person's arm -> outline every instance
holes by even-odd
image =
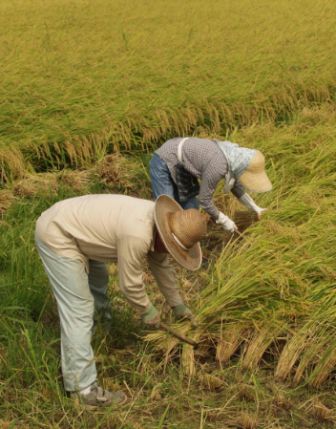
[[[208,169],[206,169],[201,178],[200,193],[199,191],[198,199],[201,207],[210,215],[213,220],[217,220],[220,212],[217,208],[213,202],[213,195],[216,187],[219,181],[221,180],[222,176]]]
[[[233,188],[232,186],[231,193],[238,199],[239,199],[245,194],[245,190],[243,186],[239,181],[238,179],[236,180],[235,181]]]
[[[176,319],[185,318],[192,318],[192,313],[189,308],[185,305],[178,288],[174,269],[170,262],[168,254],[156,252],[149,252],[148,256],[149,266],[161,292],[165,298],[167,303],[172,309]]]
[[[246,207],[257,214],[259,220],[263,212],[267,210],[266,208],[263,208],[257,205],[253,199],[249,194],[245,193],[239,198],[239,201]]]
[[[231,191],[236,198],[246,207],[250,210],[255,212],[260,219],[262,213],[268,209],[266,209],[258,206],[250,195],[246,193],[245,189],[241,183],[237,179]]]
[[[169,257],[167,253],[160,253],[153,251],[155,252],[149,252],[148,257],[149,266],[152,273],[161,292],[165,298],[169,306],[172,307],[184,303],[180,295],[176,279],[175,270],[169,260]]]
[[[129,237],[124,237],[119,240],[117,245],[118,263],[118,272],[120,289],[130,304],[138,311],[142,314],[151,306],[151,303],[145,289],[143,282],[143,270],[145,261],[148,251],[148,245],[145,240],[139,238]]]
[[[216,223],[221,225],[224,229],[232,233],[237,231],[237,227],[233,221],[227,216],[223,213],[218,210],[214,204],[212,200],[213,194],[216,187],[218,183],[223,177],[225,172],[223,171],[220,172],[210,164],[202,176],[201,180],[201,184],[199,196],[199,201],[201,206],[212,218]]]

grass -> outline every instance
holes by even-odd
[[[275,377],[282,380],[291,379],[296,383],[304,381],[318,387],[335,373],[334,339],[336,323],[334,290],[336,281],[334,265],[334,222],[335,200],[333,191],[336,174],[336,135],[333,128],[335,113],[333,108],[327,108],[315,112],[306,110],[299,115],[293,125],[278,129],[268,126],[243,130],[235,135],[235,139],[255,144],[271,157],[270,175],[275,186],[273,192],[259,197],[261,204],[269,208],[262,221],[247,230],[242,239],[230,241],[203,280],[201,293],[198,305],[198,328],[190,331],[200,340],[206,342],[220,364],[224,364],[238,351],[241,356],[239,365],[243,368],[255,368],[270,352],[275,363]],[[315,123],[323,114],[327,115],[322,123]],[[236,205],[229,199],[228,204],[235,210]],[[219,193],[219,204],[224,203]]]
[[[145,334],[116,288],[117,272],[112,264],[110,290],[114,319],[110,326],[101,322],[93,339],[101,383],[108,388],[123,388],[128,394],[131,402],[117,411],[89,413],[75,407],[64,395],[60,370],[58,316],[46,278],[32,242],[34,222],[40,212],[57,200],[89,192],[126,192],[135,195],[141,186],[149,193],[149,181],[146,168],[147,158],[108,156],[89,170],[46,173],[25,178],[26,193],[20,180],[2,191],[16,195],[1,222],[2,245],[0,255],[1,274],[0,291],[1,312],[0,327],[0,393],[1,427],[8,428],[145,428],[263,428],[334,427],[336,416],[334,377],[334,339],[335,335],[334,290],[335,283],[333,230],[335,159],[335,110],[327,104],[322,108],[302,111],[291,124],[278,128],[271,124],[245,128],[235,133],[232,139],[260,147],[269,153],[269,172],[275,184],[274,192],[257,197],[258,201],[269,208],[262,221],[247,229],[242,239],[219,244],[216,238],[223,233],[212,225],[204,267],[196,275],[180,271],[179,278],[186,299],[197,315],[198,328],[181,325],[177,328],[202,342],[196,350],[159,331],[146,336],[147,342],[140,339]],[[163,316],[169,323],[170,317],[150,276],[145,276],[152,299],[163,311]],[[219,205],[226,204],[232,213],[239,207],[219,192],[216,198]]]
[[[7,0],[0,3],[0,46],[2,81],[0,88],[0,268],[0,429],[51,428],[185,429],[238,428],[247,429],[330,428],[336,425],[335,380],[335,219],[336,140],[335,125],[335,16],[332,2],[325,0],[283,1],[271,3],[261,0],[168,1],[100,0],[95,1]],[[114,318],[110,326],[99,321],[94,340],[100,379],[106,388],[123,388],[131,400],[122,409],[88,413],[77,407],[64,395],[60,370],[58,315],[51,292],[33,243],[34,223],[39,214],[53,203],[66,197],[97,192],[118,192],[150,198],[148,170],[149,153],[170,136],[190,135],[219,136],[265,151],[274,188],[271,193],[257,196],[258,203],[269,208],[260,222],[252,224],[237,240],[227,236],[214,224],[204,245],[204,267],[195,275],[178,270],[180,284],[187,301],[196,314],[197,327],[179,323],[177,329],[201,342],[196,350],[159,331],[146,335],[117,289],[117,271],[110,265],[110,294]],[[149,273],[145,277],[152,299],[162,310],[163,319],[172,323],[170,311],[165,307]],[[242,207],[218,190],[216,203],[233,217]]]

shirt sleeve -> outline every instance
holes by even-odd
[[[150,303],[150,302],[143,283],[143,270],[149,248],[149,244],[144,240],[136,237],[124,237],[118,241],[117,249],[118,261],[118,269],[120,290],[121,290],[130,304],[142,314]]]
[[[198,198],[201,206],[214,220],[218,220],[217,219],[219,215],[219,211],[213,202],[213,194],[219,181],[223,178],[224,174],[222,171],[218,171],[211,163],[207,168],[202,175],[201,179],[201,183],[200,190]]]
[[[148,255],[148,260],[151,271],[154,277],[161,292],[165,298],[169,306],[172,307],[183,303],[183,299],[181,298],[177,284],[176,278],[175,271],[169,259],[169,255],[165,253],[151,252]]]
[[[243,186],[239,181],[240,180],[236,180],[234,185],[231,191],[234,196],[239,199],[240,198],[245,194],[245,190]]]

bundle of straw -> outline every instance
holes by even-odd
[[[251,211],[241,210],[239,212],[239,210],[234,213],[234,215],[233,219],[238,228],[239,232],[241,233],[244,231],[253,224],[259,220],[259,219],[256,213]]]

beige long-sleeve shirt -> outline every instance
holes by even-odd
[[[36,238],[43,242],[58,255],[82,261],[86,266],[89,259],[105,262],[117,260],[120,288],[130,303],[142,313],[150,303],[143,281],[143,272],[146,259],[162,293],[165,297],[168,304],[172,307],[183,302],[177,287],[175,273],[167,254],[154,252],[153,247],[154,215],[154,202],[122,195],[101,194],[103,195],[88,195],[60,201],[41,214],[36,225]]]

